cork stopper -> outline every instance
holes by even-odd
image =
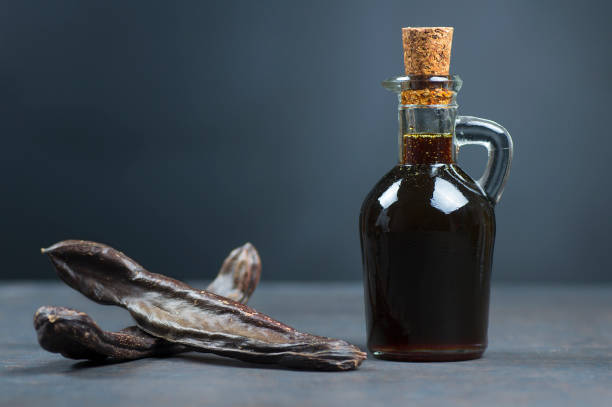
[[[402,29],[402,38],[403,42],[405,74],[409,76],[449,76],[450,60],[453,32],[453,27],[407,27]],[[449,90],[437,87],[431,88],[427,86],[423,89],[404,90],[401,94],[401,103],[407,105],[429,105],[448,104],[452,100],[453,92]]]
[[[407,27],[402,29],[402,35],[404,54],[405,75],[449,75],[449,70],[453,31],[453,27]]]

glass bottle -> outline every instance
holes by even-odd
[[[383,86],[399,95],[399,163],[378,182],[364,200],[360,216],[360,231],[364,272],[365,303],[368,349],[378,358],[411,361],[444,361],[474,359],[482,355],[487,345],[490,282],[495,231],[494,205],[499,201],[509,172],[512,155],[512,141],[506,129],[492,121],[466,116],[457,116],[456,95],[463,83],[458,76],[403,76],[384,81]],[[456,164],[459,147],[469,144],[483,145],[488,151],[488,162],[484,175],[476,182]]]

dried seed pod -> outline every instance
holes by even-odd
[[[206,289],[208,291],[241,303],[246,304],[258,284],[261,273],[261,261],[257,251],[251,243],[246,244],[233,250],[225,260],[216,278]]]
[[[64,241],[54,245],[44,251],[50,258],[62,280],[91,299],[99,303],[120,306],[128,310],[140,328],[152,335],[205,352],[209,352],[238,359],[262,363],[276,363],[288,367],[328,370],[345,370],[357,368],[367,355],[358,348],[344,341],[303,333],[239,303],[203,290],[197,290],[179,281],[157,274],[151,273],[122,253],[99,243],[83,241]]]
[[[43,306],[38,309],[34,316],[34,325],[40,345],[46,350],[55,353],[59,353],[68,358],[75,359],[102,360],[108,358],[116,360],[128,360],[154,356],[162,356],[189,351],[187,347],[166,341],[150,335],[136,327],[129,327],[119,332],[105,332],[86,314],[69,308],[61,307]]]
[[[117,360],[127,360],[155,356],[162,356],[190,351],[190,348],[152,336],[135,326],[128,327],[118,332],[105,332],[85,313],[63,307],[42,306],[38,309],[34,317],[34,324],[40,346],[51,352],[59,353],[68,358],[77,359],[102,360],[106,358]],[[256,249],[250,243],[246,244],[233,250],[225,260],[215,280],[207,287],[208,291],[240,302],[246,303],[257,286],[261,272],[261,261]]]

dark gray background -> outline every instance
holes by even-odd
[[[498,228],[493,280],[612,281],[609,233],[612,223],[609,211],[612,195],[607,162],[610,153],[608,123],[612,65],[610,7],[603,2],[521,1],[410,1],[284,1],[273,2],[41,1],[2,2],[0,9],[0,54],[1,214],[2,278],[54,278],[53,270],[37,249],[66,238],[97,240],[119,248],[152,270],[181,278],[211,278],[229,250],[249,239],[262,253],[265,279],[300,280],[361,279],[361,270],[357,223],[361,201],[372,186],[396,161],[396,98],[379,87],[381,79],[402,73],[401,26],[455,26],[452,70],[464,79],[459,112],[497,120],[509,129],[515,140],[515,158],[508,186],[497,210]],[[459,160],[477,178],[485,162],[484,150],[466,151]]]

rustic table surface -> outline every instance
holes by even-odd
[[[65,359],[57,354],[47,353],[38,346],[32,324],[33,313],[39,305],[63,305],[87,312],[104,328],[116,330],[131,324],[128,314],[122,309],[94,304],[69,288],[58,283],[4,283],[0,285],[0,352],[1,356],[0,401],[1,406],[176,406],[373,406],[377,405],[402,406],[410,402],[419,406],[565,406],[612,406],[612,286],[495,286],[492,296],[490,346],[482,360],[450,363],[403,363],[379,361],[370,357],[358,371],[336,373],[298,371],[245,363],[212,355],[192,353],[164,359],[147,359],[115,364],[96,364]],[[361,285],[355,283],[285,284],[263,282],[249,303],[260,311],[305,331],[345,339],[365,349]]]

